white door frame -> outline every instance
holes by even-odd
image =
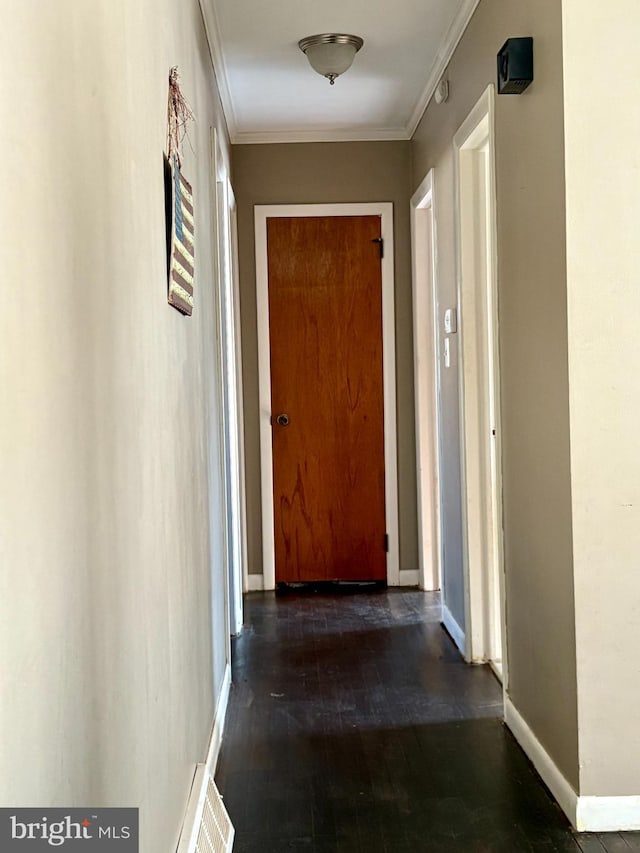
[[[218,233],[219,203],[219,191],[218,174],[223,167],[224,158],[220,147],[216,128],[211,126],[210,131],[211,190],[213,266],[214,316],[216,350],[216,397],[219,407],[217,414],[219,437],[218,451],[219,455],[216,476],[222,475],[220,495],[222,545],[223,579],[224,583],[225,645],[226,672],[230,674],[231,668],[231,614],[232,608],[229,569],[229,540],[227,502],[225,447],[224,379],[222,329],[222,304],[220,259]],[[216,590],[212,580],[212,587],[210,592],[212,603],[216,597]],[[215,640],[212,622],[212,640],[215,646]]]
[[[309,204],[297,205],[255,205],[256,290],[259,374],[259,402],[263,559],[262,589],[275,589],[275,555],[271,405],[267,233],[267,219],[276,217],[347,216],[377,215],[381,217],[381,233],[384,243],[384,256],[382,262],[383,364],[385,482],[386,530],[389,536],[389,551],[387,555],[387,583],[391,586],[400,585],[402,581],[399,565],[398,490],[397,473],[396,402],[393,220],[393,204],[388,202],[374,203]]]
[[[499,355],[498,346],[496,202],[495,173],[495,88],[490,84],[454,137],[454,158],[456,201],[457,275],[459,315],[459,363],[460,435],[466,635],[465,657],[468,661],[494,661],[506,687],[506,647],[503,549]]]
[[[242,440],[241,372],[239,358],[239,302],[237,294],[237,266],[234,262],[237,252],[234,237],[235,200],[229,178],[229,171],[217,134],[213,128],[212,139],[212,168],[215,181],[215,230],[217,254],[216,278],[219,349],[222,382],[221,389],[222,410],[221,415],[223,453],[226,569],[228,608],[228,633],[236,636],[243,628],[243,595],[246,555],[243,521],[244,517],[245,491],[242,470],[243,445]]]
[[[439,360],[439,342],[437,284],[437,252],[435,210],[435,176],[433,168],[428,173],[412,197],[410,204],[412,255],[412,273],[416,455],[419,562],[419,586],[425,590],[437,590],[441,588],[442,576],[441,490]]]
[[[230,181],[228,181],[230,220],[231,257],[232,269],[234,317],[235,328],[234,333],[236,372],[236,403],[238,415],[238,455],[240,498],[240,540],[242,591],[248,591],[248,551],[246,474],[244,406],[241,317],[240,294],[238,229],[236,200]]]

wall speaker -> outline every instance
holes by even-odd
[[[508,39],[499,52],[497,58],[498,94],[521,94],[530,84],[533,80],[533,37],[522,37]]]

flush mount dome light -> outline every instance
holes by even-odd
[[[312,68],[319,74],[326,77],[332,86],[337,76],[349,69],[357,52],[361,49],[364,43],[363,39],[357,36],[346,34],[326,33],[305,37],[299,41],[298,46],[306,56]]]

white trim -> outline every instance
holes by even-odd
[[[420,570],[405,570],[401,569],[399,572],[399,586],[404,587],[416,587],[420,586]]]
[[[221,469],[224,473],[224,496],[225,542],[227,585],[228,635],[237,635],[243,627],[243,604],[242,593],[245,557],[246,553],[243,523],[244,484],[242,479],[241,444],[243,411],[238,366],[238,355],[240,347],[238,318],[235,314],[239,299],[234,262],[236,248],[233,244],[233,229],[232,224],[235,208],[235,201],[216,127],[211,129],[212,171],[214,179],[214,230],[217,252],[215,264],[216,317],[217,321],[220,364],[221,439],[222,443]],[[227,660],[231,660],[229,646]]]
[[[207,839],[222,853],[229,853],[232,849],[235,831],[213,778],[205,764],[197,764],[192,782],[189,798],[176,853],[196,853],[204,848],[198,844],[202,837],[202,830],[206,826]],[[214,820],[210,821],[213,799],[216,803]],[[224,844],[224,850],[219,844]],[[214,849],[211,845],[207,849]],[[213,835],[212,839],[209,832]]]
[[[248,587],[248,568],[247,496],[246,481],[245,434],[245,420],[243,378],[241,317],[237,209],[236,201],[231,182],[228,183],[231,219],[231,239],[235,335],[236,376],[237,392],[239,489],[240,493],[239,499],[240,507],[240,527],[241,579],[244,590]],[[240,616],[243,620],[242,600],[240,600]]]
[[[387,582],[389,586],[399,586],[399,544],[395,353],[395,314],[393,206],[390,202],[366,203],[314,204],[292,205],[255,205],[256,288],[259,377],[259,406],[263,555],[263,585],[266,590],[275,589],[275,557],[271,417],[271,393],[268,296],[268,269],[266,227],[266,218],[281,217],[377,215],[381,217],[381,233],[385,247],[382,263],[383,359],[385,483],[386,531],[389,537],[389,551],[387,555]]]
[[[610,797],[582,796],[578,798],[576,826],[579,831],[592,832],[607,832],[636,831],[640,830],[640,796],[614,796]]]
[[[490,83],[480,97],[454,136],[454,145],[457,149],[466,148],[475,148],[487,135],[487,128],[483,123],[487,118],[492,119],[495,109],[495,87]],[[488,128],[490,129],[492,123],[490,119]]]
[[[501,685],[504,683],[504,670],[503,665],[501,660],[489,660],[489,665],[492,671],[497,679]]]
[[[271,425],[271,392],[269,324],[268,281],[266,221],[259,228],[258,219],[258,207],[254,210],[255,224],[256,288],[258,355],[259,401],[260,470],[263,568],[262,575],[262,589],[275,589],[275,548],[273,494],[272,434]]]
[[[412,138],[422,118],[440,80],[444,74],[463,35],[478,5],[481,0],[464,0],[462,5],[456,17],[452,23],[443,41],[442,45],[432,66],[425,86],[406,125],[406,134],[403,138]]]
[[[465,656],[466,641],[465,634],[451,613],[447,606],[443,603],[441,618],[442,624],[454,642],[461,654]]]
[[[246,592],[263,591],[264,587],[263,576],[262,574],[247,574],[245,589]]]
[[[208,783],[213,780],[219,755],[225,723],[231,684],[231,667],[227,663],[218,697],[205,763],[197,763],[195,770],[177,849],[177,853],[185,853],[196,850],[196,842],[200,829],[200,821],[197,817],[202,814],[202,806]]]
[[[576,818],[578,795],[570,783],[566,779],[544,747],[514,705],[510,697],[505,694],[504,708],[505,722],[562,809],[573,825],[576,826]]]
[[[463,551],[465,598],[466,659],[475,662],[497,659],[503,662],[503,684],[508,685],[504,591],[504,564],[503,557],[500,392],[497,299],[497,246],[495,172],[495,88],[489,85],[454,137],[454,162],[458,320],[460,439]],[[470,170],[475,168],[473,157],[479,156],[485,152],[485,210],[486,232],[463,242],[463,235],[478,219],[476,205],[462,192],[472,178]],[[485,266],[480,269],[475,254],[476,246],[487,240]],[[500,649],[494,648],[500,637]]]
[[[579,796],[514,705],[509,696],[505,696],[505,722],[573,826],[580,832],[612,832],[640,830],[640,796]]]
[[[203,806],[208,780],[207,765],[197,764],[195,770],[188,801],[176,853],[191,853],[197,849],[197,837],[199,833],[201,821],[197,818],[202,815]]]
[[[236,144],[304,143],[311,142],[345,142],[368,141],[408,141],[411,137],[406,127],[395,127],[397,128],[330,129],[332,128],[307,130],[261,131],[237,131],[232,135],[231,142]]]
[[[484,633],[486,625],[483,597],[482,577],[471,568],[476,566],[475,552],[480,538],[479,531],[475,529],[484,516],[485,505],[481,495],[472,515],[468,504],[472,485],[478,485],[480,460],[475,444],[472,453],[468,444],[470,440],[470,405],[467,396],[469,392],[465,378],[465,370],[476,364],[474,348],[476,333],[476,323],[470,322],[468,331],[465,335],[466,308],[469,298],[476,295],[476,289],[465,287],[462,270],[462,222],[460,162],[461,150],[478,132],[479,127],[483,133],[488,114],[487,89],[483,94],[454,136],[454,167],[456,266],[458,315],[458,385],[460,432],[460,466],[463,572],[467,642],[464,658],[470,662],[484,660],[485,652],[485,638]],[[470,532],[470,526],[474,526],[475,537]]]
[[[221,261],[219,249],[219,184],[218,179],[219,171],[223,168],[220,158],[220,148],[217,127],[210,127],[211,189],[212,221],[214,249],[212,260],[214,292],[214,311],[216,355],[216,372],[218,411],[217,410],[219,435],[218,450],[218,468],[215,476],[222,474],[222,486],[220,498],[221,512],[224,521],[222,525],[222,555],[224,570],[225,635],[225,660],[227,665],[231,665],[232,603],[231,599],[230,578],[228,514],[228,490],[226,485],[225,436],[225,407],[222,297],[221,284],[222,280]],[[211,587],[212,600],[215,595],[215,587]],[[212,644],[214,640],[212,631]]]
[[[227,73],[222,40],[214,2],[210,0],[198,0],[200,8],[217,86],[221,101],[229,135],[232,142],[237,125],[231,90]]]
[[[411,139],[433,95],[439,81],[444,73],[478,5],[479,0],[464,0],[458,13],[449,28],[430,70],[425,84],[405,125],[400,127],[333,130],[329,128],[309,130],[269,131],[247,131],[239,128],[226,66],[223,42],[215,9],[215,3],[199,0],[207,40],[230,140],[234,144],[251,144],[285,142],[377,141],[388,140],[407,140]]]
[[[225,670],[222,683],[219,694],[211,733],[207,752],[206,765],[211,775],[214,776],[220,750],[226,719],[226,715],[231,685],[231,667],[227,663]]]
[[[435,212],[435,176],[433,168],[425,177],[411,199],[410,206],[412,257],[412,296],[416,449],[417,500],[420,588],[427,590],[440,589],[442,575],[441,488],[439,369],[437,274],[437,238]]]

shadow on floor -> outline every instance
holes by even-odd
[[[439,623],[438,596],[412,591],[390,591],[349,597],[330,595],[276,597],[265,593],[247,597],[246,630],[234,643],[234,678],[224,740],[216,778],[236,830],[235,853],[283,853],[293,850],[327,853],[400,853],[411,851],[523,853],[529,851],[616,852],[640,849],[637,833],[596,836],[575,834],[502,721],[501,689],[488,667],[467,667]]]

